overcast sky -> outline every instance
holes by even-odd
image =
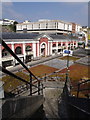
[[[75,22],[82,25],[83,26],[89,25],[88,24],[88,2],[3,2],[2,5],[2,18],[14,19],[19,22],[23,22],[25,20],[29,20],[33,22],[38,20],[41,19],[59,20],[61,20],[69,22]]]

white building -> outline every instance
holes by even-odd
[[[28,32],[28,33],[32,32],[47,33],[53,33],[51,32],[56,33],[70,33],[72,30],[72,23],[68,22],[66,22],[58,20],[43,20],[45,19],[41,20],[43,19],[40,20],[36,22],[31,22],[25,21],[27,22],[20,23],[16,25],[16,31],[19,32]]]
[[[15,20],[3,19],[0,20],[0,25],[10,25],[14,24]]]

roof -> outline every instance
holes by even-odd
[[[57,22],[69,24],[73,24],[70,22],[59,20],[49,20],[45,19],[47,20],[42,19],[41,20],[34,22],[24,23],[24,22],[16,24],[18,25],[22,25],[26,24],[24,25],[29,24],[34,24],[39,23],[37,24],[41,23],[52,22]]]
[[[40,34],[33,33],[2,33],[2,39],[34,39]]]
[[[54,34],[50,34],[49,36],[54,39],[55,39],[59,40],[57,39],[64,40],[75,40],[79,38],[69,35],[64,35]]]
[[[40,38],[45,36],[46,35],[47,38],[50,38],[50,40],[71,40],[69,41],[74,40],[78,40],[78,38],[72,36],[72,38],[70,35],[66,35],[52,34],[44,34],[32,33],[2,33],[2,39],[4,39],[4,40],[9,42],[10,41],[24,41],[24,39],[28,41],[28,40],[32,39],[31,40],[35,39],[33,40],[39,40],[36,38]]]

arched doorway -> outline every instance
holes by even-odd
[[[22,54],[22,48],[21,47],[17,47],[15,50],[15,53],[18,54]]]
[[[5,57],[10,55],[10,53],[5,49],[3,49],[2,52],[2,57]]]
[[[43,42],[40,46],[40,55],[42,56],[46,56],[47,54],[47,46],[45,42]]]

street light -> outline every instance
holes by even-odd
[[[69,64],[69,57],[70,51],[69,50],[65,50],[64,53],[67,54],[67,69],[66,74],[66,78],[65,85],[67,83],[68,79],[68,72],[69,68],[68,70]]]

